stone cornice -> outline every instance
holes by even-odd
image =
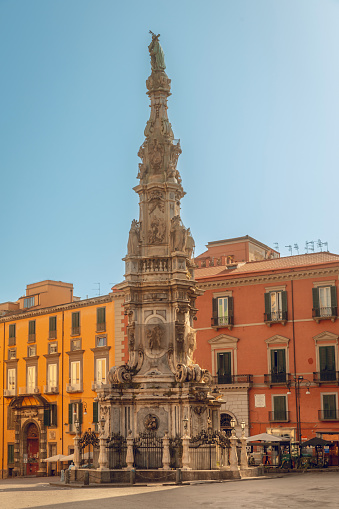
[[[109,294],[104,296],[69,303],[30,311],[18,314],[13,314],[5,316],[0,318],[0,323],[16,321],[23,319],[32,318],[43,315],[55,313],[63,311],[75,309],[92,306],[113,301],[113,294]]]
[[[264,284],[270,282],[282,282],[288,280],[293,280],[333,276],[339,274],[339,267],[331,268],[293,271],[268,274],[262,274],[255,276],[235,276],[233,277],[229,276],[225,277],[221,276],[219,279],[211,281],[197,281],[199,288],[205,291],[220,288],[258,284]]]

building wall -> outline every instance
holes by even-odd
[[[121,321],[121,301],[116,307],[114,294],[68,304],[2,317],[0,321],[1,355],[1,379],[4,391],[0,410],[1,414],[2,434],[0,438],[1,473],[5,477],[10,469],[15,468],[18,474],[23,474],[25,467],[20,456],[25,452],[25,434],[29,423],[36,423],[40,433],[39,437],[40,441],[39,460],[50,455],[51,445],[55,445],[55,454],[67,454],[72,450],[74,434],[69,428],[69,403],[82,403],[82,430],[95,427],[93,420],[93,403],[96,393],[92,385],[95,380],[95,358],[107,358],[106,371],[115,364],[117,319]],[[81,359],[82,386],[75,391],[70,388],[70,361]],[[58,363],[58,386],[57,393],[49,393],[47,389],[47,362]],[[35,394],[27,394],[27,364],[35,364],[37,368],[37,390]],[[57,403],[57,424],[48,426],[44,425],[44,411],[50,403]],[[17,366],[17,382],[15,396],[6,394],[8,387],[8,367]],[[104,331],[97,331],[97,308],[106,308],[106,326]],[[49,320],[51,316],[57,316],[57,329],[56,338],[49,339]],[[34,342],[28,343],[28,323],[32,320],[36,320],[36,338]],[[80,329],[76,335],[72,334],[72,315],[75,311],[80,313]],[[16,325],[15,345],[9,347],[9,327],[12,323]],[[8,464],[8,444],[15,444],[15,464]],[[96,346],[96,340],[98,336],[107,338],[107,346],[101,347]],[[81,350],[72,351],[72,341],[81,339]],[[8,426],[9,414],[13,405],[18,407],[12,417],[12,426]],[[44,475],[47,464],[40,461],[38,475]],[[49,344],[57,344],[57,354],[49,355]],[[16,358],[8,361],[8,350],[16,348]],[[29,358],[27,350],[32,347],[36,347],[36,356]],[[118,355],[118,362],[121,356],[121,350]]]

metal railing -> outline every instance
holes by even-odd
[[[313,381],[320,384],[321,383],[332,382],[339,383],[339,372],[334,370],[322,370],[318,372],[313,372]]]
[[[29,386],[25,387],[19,387],[19,393],[20,395],[27,394],[40,394],[41,392],[41,391],[40,387],[36,386]]]
[[[8,346],[15,346],[16,344],[16,337],[9,337],[8,340]]]
[[[80,326],[74,326],[76,327],[71,327],[71,336],[76,336],[80,335],[80,330],[81,330]]]
[[[337,317],[337,307],[335,306],[331,306],[329,307],[325,307],[313,308],[312,310],[312,314],[313,318],[328,318]]]
[[[97,323],[96,327],[96,331],[99,332],[105,332],[106,330],[106,322],[102,322],[104,323]]]
[[[55,330],[50,330],[49,333],[49,339],[56,339],[57,337],[57,331]]]
[[[280,411],[269,411],[269,421],[272,422],[289,422],[290,420],[290,411],[278,410]]]
[[[286,311],[279,310],[279,311],[270,312],[268,313],[264,313],[264,321],[267,322],[276,322],[287,321],[288,316]]]
[[[51,386],[45,385],[44,388],[44,393],[47,394],[57,394],[59,393],[59,389],[58,386]]]
[[[30,333],[32,334],[28,334],[28,343],[34,343],[36,339],[36,334],[34,333]]]
[[[229,316],[212,317],[211,320],[211,326],[214,327],[220,327],[232,325],[234,324],[234,318],[232,313],[230,311],[228,315]]]
[[[318,416],[319,420],[324,421],[331,420],[329,421],[334,421],[339,420],[339,411],[335,409],[324,409],[318,411]]]
[[[264,383],[268,385],[284,384],[288,384],[291,380],[291,376],[290,373],[283,372],[279,372],[275,373],[273,372],[269,374],[264,374]]]
[[[79,392],[83,392],[83,390],[81,384],[67,384],[66,387],[66,392],[70,393]]]
[[[239,384],[244,383],[249,384],[253,383],[253,375],[251,374],[239,374],[235,375],[229,374],[217,374],[219,375],[213,377],[214,379],[214,383],[217,384]]]

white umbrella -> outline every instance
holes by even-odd
[[[63,456],[62,458],[62,461],[74,461],[74,453],[67,456]]]
[[[249,442],[255,442],[259,441],[268,442],[275,442],[286,441],[286,439],[281,437],[275,436],[267,433],[264,433],[252,436],[251,436],[246,439],[248,443]]]

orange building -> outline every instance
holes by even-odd
[[[302,441],[317,436],[333,441],[331,451],[333,465],[338,461],[339,414],[338,409],[339,360],[338,351],[339,324],[337,320],[337,292],[339,269],[339,256],[326,252],[280,258],[277,252],[247,236],[241,238],[209,243],[206,252],[196,258],[197,267],[195,277],[204,293],[197,301],[197,350],[195,356],[198,363],[211,371],[225,396],[222,408],[221,426],[228,429],[231,417],[236,419],[238,427],[243,419],[246,423],[248,434],[252,435],[264,432],[290,436],[294,441]]]
[[[26,295],[13,302],[0,303],[1,377],[3,386],[0,413],[2,431],[0,440],[1,470],[2,477],[13,474],[22,475],[32,474],[45,475],[47,471],[56,468],[56,464],[47,464],[43,459],[58,454],[69,454],[73,452],[74,424],[78,419],[83,430],[89,428],[96,429],[98,417],[95,388],[105,381],[109,367],[123,360],[123,326],[122,296],[118,292],[82,301],[73,296],[73,284],[53,281],[44,281],[26,286]]]

